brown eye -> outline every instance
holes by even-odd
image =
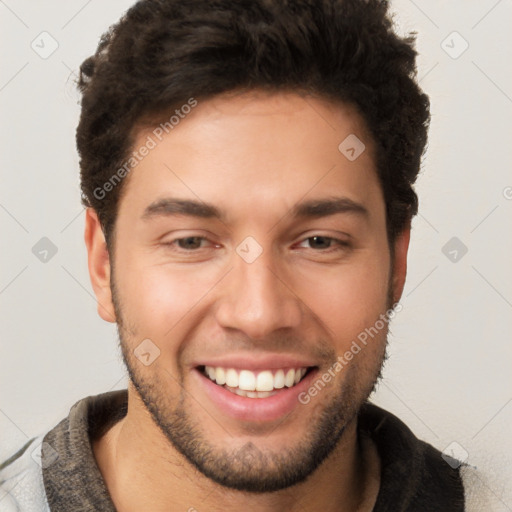
[[[201,242],[206,239],[203,237],[193,236],[191,237],[181,238],[174,241],[175,242],[177,242],[178,246],[183,249],[189,250],[198,249],[201,247]]]
[[[315,235],[310,237],[304,238],[300,245],[306,244],[310,247],[304,247],[315,249],[315,252],[327,252],[346,249],[349,245],[349,243],[345,241],[331,237],[326,236],[322,235]]]
[[[311,248],[327,249],[331,247],[332,243],[334,240],[331,238],[323,236],[314,236],[307,239],[310,244]]]

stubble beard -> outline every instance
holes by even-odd
[[[340,380],[337,391],[320,413],[316,413],[301,441],[292,447],[283,448],[279,452],[260,449],[256,442],[248,442],[239,448],[219,448],[208,439],[208,430],[190,415],[184,384],[183,368],[178,367],[178,374],[171,377],[180,383],[180,397],[173,399],[164,391],[170,387],[157,371],[153,371],[151,380],[141,372],[141,363],[133,356],[133,349],[137,344],[136,328],[128,326],[123,316],[119,298],[112,279],[111,286],[119,339],[123,359],[133,386],[156,424],[168,440],[172,447],[184,456],[187,461],[203,475],[222,486],[244,492],[265,493],[282,490],[304,481],[328,458],[339,444],[348,425],[356,419],[357,414],[375,388],[382,375],[383,364],[387,358],[387,327],[379,354],[371,364],[371,370],[365,369],[366,383],[358,382],[359,369],[355,363],[344,368],[345,378]],[[306,414],[308,405],[300,405]],[[333,351],[333,365],[336,356]],[[169,371],[160,369],[164,373]]]

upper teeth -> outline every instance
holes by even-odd
[[[224,385],[235,388],[248,391],[271,391],[274,389],[280,389],[284,387],[291,387],[300,381],[307,371],[307,367],[285,370],[281,369],[275,370],[267,370],[256,373],[249,370],[238,370],[231,368],[205,366],[205,372],[209,377],[213,381],[220,385]]]

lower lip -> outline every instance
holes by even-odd
[[[267,422],[279,419],[293,411],[297,406],[301,405],[298,398],[300,394],[308,389],[318,370],[316,367],[312,370],[296,385],[290,388],[284,388],[273,395],[265,398],[251,398],[240,396],[215,383],[207,377],[195,367],[192,373],[198,381],[199,386],[203,388],[210,399],[220,410],[221,412],[238,420],[256,422]]]

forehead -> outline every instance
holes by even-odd
[[[268,93],[251,91],[243,94],[225,94],[203,102],[198,100],[196,106],[167,125],[157,125],[138,130],[134,151],[148,144],[152,147],[129,174],[123,199],[141,214],[151,202],[167,196],[192,198],[222,205],[224,210],[241,209],[248,204],[270,211],[271,206],[289,208],[304,196],[313,199],[319,195],[341,193],[354,201],[365,203],[380,202],[382,198],[374,163],[374,145],[368,134],[363,120],[354,107],[344,104],[334,104],[329,101],[291,93]]]

